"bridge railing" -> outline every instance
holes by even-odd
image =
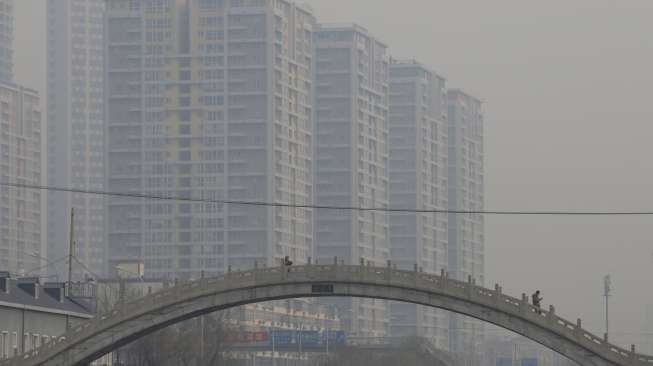
[[[224,291],[237,289],[249,286],[263,286],[267,284],[292,283],[306,283],[316,279],[335,283],[340,281],[350,283],[357,278],[363,283],[374,283],[405,288],[413,288],[480,304],[527,320],[555,332],[561,336],[571,339],[598,353],[605,352],[619,359],[624,364],[640,363],[653,365],[653,357],[636,353],[634,347],[628,350],[609,343],[607,339],[599,337],[582,328],[580,318],[575,324],[556,315],[553,305],[548,309],[541,309],[530,304],[525,294],[519,299],[503,294],[500,286],[496,285],[494,289],[488,289],[477,285],[471,277],[467,282],[452,279],[444,272],[438,275],[424,273],[418,270],[410,271],[397,270],[391,267],[352,266],[339,264],[330,265],[318,264],[311,264],[304,266],[258,268],[249,271],[228,272],[218,277],[201,279],[185,283],[163,290],[126,304],[122,306],[74,328],[64,336],[55,339],[17,357],[23,361],[44,353],[57,353],[90,337],[100,331],[108,329],[114,325],[131,318],[137,318],[157,308],[164,308],[180,301],[187,301],[194,296],[198,298]],[[0,365],[11,365],[10,360],[0,361]]]

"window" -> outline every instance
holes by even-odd
[[[8,358],[10,354],[9,349],[10,349],[9,342],[9,333],[5,331],[0,334],[0,359],[7,358]]]

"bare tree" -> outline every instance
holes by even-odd
[[[117,354],[121,366],[240,366],[245,364],[244,360],[239,360],[227,353],[228,345],[226,341],[229,333],[235,330],[226,322],[224,313],[216,313],[208,316],[199,317],[159,331],[143,338],[119,350]]]

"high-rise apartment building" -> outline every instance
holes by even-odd
[[[389,133],[389,157],[390,207],[412,210],[446,210],[448,206],[447,176],[448,172],[448,137],[446,80],[416,61],[393,61],[390,66]],[[416,265],[426,273],[437,273],[448,267],[448,246],[447,225],[448,217],[446,213],[426,213],[394,212],[389,214],[391,259],[400,269],[411,270]],[[390,325],[391,335],[397,337],[418,335],[427,338],[441,348],[448,348],[448,315],[441,310],[403,303],[393,302],[389,304],[391,310]]]
[[[104,191],[104,45],[104,0],[47,0],[47,96],[48,186],[96,191]],[[67,255],[69,250],[71,208],[75,209],[74,236],[76,257],[87,266],[101,272],[106,262],[106,249],[104,243],[104,197],[95,195],[50,191],[48,195],[48,249],[50,261],[54,261]],[[50,270],[62,275],[67,271],[64,261]],[[82,269],[75,263],[73,268]]]
[[[11,83],[13,80],[13,50],[14,28],[14,0],[0,0],[0,82]]]
[[[149,276],[191,278],[223,272],[229,267],[244,269],[258,264],[277,265],[284,256],[289,256],[297,263],[303,263],[312,253],[312,210],[307,208],[273,207],[218,203],[219,200],[266,202],[303,205],[312,205],[313,63],[313,31],[315,20],[310,11],[285,0],[113,0],[107,2],[106,59],[107,189],[111,191],[204,200],[197,201],[114,198],[108,200],[107,235],[111,260],[142,258]]]
[[[42,185],[41,126],[40,99],[36,91],[7,83],[0,83],[0,182],[12,184],[37,186]],[[0,185],[0,269],[19,275],[23,275],[32,273],[39,274],[41,259],[46,253],[42,240],[42,195],[41,191],[14,186]]]
[[[482,211],[484,207],[484,152],[482,102],[476,98],[460,90],[454,89],[448,91],[449,174],[449,209],[461,211]],[[482,214],[462,214],[450,213],[448,221],[449,233],[449,271],[452,277],[459,280],[466,280],[470,277],[482,286],[484,282],[484,218]],[[450,349],[455,352],[476,353],[483,333],[483,326],[480,322],[458,315],[451,315]]]
[[[356,25],[322,25],[316,33],[316,119],[315,186],[316,204],[323,205],[373,207],[388,207],[388,58],[386,54],[386,45],[376,39],[363,28]],[[321,261],[333,261],[334,256],[348,264],[358,264],[360,260],[382,267],[389,258],[388,218],[385,212],[367,211],[316,210],[315,249],[317,258]],[[378,300],[349,299],[338,301],[345,324],[351,334],[368,335],[385,335],[388,323],[386,302]]]

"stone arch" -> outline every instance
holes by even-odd
[[[91,320],[72,330],[63,341],[51,342],[35,350],[15,358],[0,362],[0,366],[73,365],[85,365],[105,354],[159,329],[201,315],[246,304],[276,300],[310,297],[360,297],[400,301],[434,307],[473,317],[514,332],[541,344],[584,366],[625,365],[653,365],[653,358],[617,347],[583,329],[579,320],[574,324],[557,316],[554,308],[539,311],[529,304],[525,295],[518,299],[503,294],[499,285],[490,290],[476,285],[473,280],[466,282],[452,280],[443,273],[439,276],[419,272],[363,266],[327,265],[309,265],[303,266],[263,268],[249,271],[229,273],[216,278],[208,278],[182,284],[148,296],[115,310],[107,315]]]

